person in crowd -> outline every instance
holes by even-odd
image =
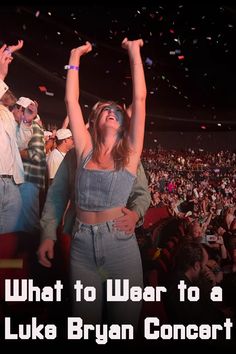
[[[30,109],[23,113],[20,125],[17,124],[13,115],[8,108],[5,104],[0,104],[0,234],[19,231],[17,223],[19,219],[20,213],[22,206],[19,185],[24,182],[24,170],[19,150],[25,149],[32,135],[32,120],[37,116],[37,105],[34,103],[29,106]],[[17,45],[7,47],[5,44],[0,48],[0,96],[1,102],[5,102],[4,96],[8,90],[8,87],[4,81],[8,73],[8,68],[13,58],[12,53],[22,48],[24,42],[19,40]],[[6,104],[10,105],[10,101]]]
[[[18,228],[22,231],[32,234],[39,233],[40,226],[39,222],[40,218],[40,212],[39,199],[40,191],[45,189],[45,184],[46,162],[46,157],[44,139],[44,132],[41,123],[40,117],[38,115],[32,122],[33,133],[26,149],[20,151],[23,162],[24,170],[24,183],[20,184],[20,189],[22,204],[21,212],[18,223]],[[32,100],[26,97],[20,97],[13,107],[12,112],[17,122],[21,119],[22,112],[29,109],[29,105],[34,103]]]
[[[71,237],[76,215],[75,200],[75,191],[74,187],[75,183],[76,159],[75,149],[73,148],[68,153],[62,162],[48,191],[46,200],[40,221],[41,227],[41,243],[38,251],[40,263],[47,267],[51,267],[51,261],[54,257],[54,245],[57,238],[57,233],[58,227],[62,220],[64,213],[63,232],[64,236]],[[137,172],[137,178],[134,184],[126,206],[123,210],[124,215],[115,220],[116,227],[126,232],[131,233],[143,224],[145,214],[150,205],[151,197],[148,187],[148,183],[142,163],[140,161]],[[87,128],[92,133],[94,118],[94,113],[98,104],[94,104],[91,113],[88,118]],[[127,109],[124,104],[124,108],[130,118],[133,111],[130,104]],[[63,250],[64,256],[67,258],[66,250]],[[68,115],[64,121],[68,120]]]
[[[51,151],[53,151],[54,148],[56,148],[56,141],[55,143],[56,135],[56,130],[55,130],[52,132],[47,130],[45,131],[44,132],[45,145],[46,155],[46,159],[47,159]]]
[[[42,212],[42,216],[40,221],[41,229],[41,244],[38,253],[41,264],[47,267],[51,267],[51,262],[54,257],[54,245],[57,239],[57,229],[62,219],[63,215],[66,210],[63,227],[63,233],[67,235],[72,235],[72,231],[76,216],[75,199],[75,182],[76,160],[75,150],[71,149],[67,154],[62,162],[48,191],[46,201]],[[143,224],[144,216],[149,207],[151,198],[148,189],[148,183],[142,164],[140,164],[138,168],[137,177],[127,203],[127,207],[123,209],[124,215],[115,220],[117,227],[124,231],[129,233],[134,231],[135,227],[139,227]],[[69,202],[69,208],[65,209]]]
[[[50,183],[54,178],[56,173],[67,152],[73,147],[73,138],[70,129],[69,129],[62,128],[57,130],[56,135],[56,148],[52,150],[49,154],[47,160],[48,172]]]
[[[107,302],[105,297],[104,288],[107,279],[128,279],[130,286],[143,286],[141,258],[135,234],[130,234],[117,230],[114,224],[114,220],[123,215],[122,210],[125,206],[135,180],[143,144],[145,116],[146,87],[140,49],[143,44],[142,39],[130,41],[126,38],[122,43],[122,47],[127,50],[129,55],[133,85],[132,116],[129,120],[123,107],[112,101],[99,102],[94,113],[94,126],[92,136],[88,131],[84,122],[79,101],[79,84],[78,69],[81,57],[91,51],[92,47],[89,42],[71,51],[68,69],[65,100],[75,145],[78,167],[76,183],[76,208],[77,220],[71,248],[71,275],[72,287],[78,279],[84,286],[91,285],[96,289],[96,298],[94,302],[78,301],[74,298],[73,314],[82,317],[85,322],[92,323],[101,323],[103,319],[104,309],[103,305],[105,300],[105,308],[106,320],[110,323],[131,323],[136,329],[142,302]]]
[[[224,320],[224,314],[206,295],[205,289],[200,289],[198,286],[203,275],[203,271],[206,267],[208,263],[208,256],[207,252],[200,242],[196,241],[190,241],[182,244],[179,248],[176,255],[174,272],[171,275],[167,286],[166,307],[170,322],[188,324],[193,323],[195,324],[218,323]],[[198,301],[191,301],[187,296],[188,289],[193,286],[196,286],[199,290],[200,294]],[[180,291],[178,287],[180,281],[184,282],[186,288],[184,289],[185,299],[184,301],[180,301]]]

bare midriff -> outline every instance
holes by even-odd
[[[117,208],[113,208],[102,211],[91,211],[83,210],[79,208],[77,208],[77,217],[80,222],[87,224],[95,224],[102,223],[108,221],[113,220],[123,215],[124,215],[122,211],[122,207],[115,207]]]

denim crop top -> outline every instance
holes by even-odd
[[[94,170],[86,169],[85,166],[91,157],[92,155],[92,150],[81,163],[77,171],[76,188],[77,192],[76,197],[77,206],[82,210],[95,211],[102,211],[107,209],[126,205],[128,199],[132,189],[133,184],[137,176],[135,176],[125,169],[118,170]]]

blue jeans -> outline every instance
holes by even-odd
[[[17,225],[20,215],[22,205],[21,200],[20,192],[19,190],[19,186],[15,184],[13,180],[9,178],[0,178],[0,234],[19,231],[19,229]]]
[[[94,324],[103,322],[104,308],[106,321],[111,324],[132,324],[136,329],[137,326],[142,303],[129,301],[125,302],[106,302],[106,279],[129,279],[130,286],[136,286],[143,287],[143,274],[140,253],[135,234],[128,235],[121,231],[113,229],[113,220],[99,224],[91,225],[79,223],[71,244],[71,273],[73,300],[73,316],[81,317],[85,323]],[[96,288],[96,300],[93,302],[87,302],[81,298],[82,301],[75,302],[75,291],[73,287],[76,280],[80,280],[83,286],[92,286]]]
[[[40,230],[40,226],[39,219],[40,221],[39,212],[39,187],[34,183],[28,182],[24,182],[24,183],[20,185],[20,191],[22,202],[22,206],[21,213],[18,224],[18,228],[22,231],[30,233],[32,233],[36,232]]]

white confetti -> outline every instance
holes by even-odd
[[[45,94],[48,96],[54,96],[54,93],[46,91]]]

